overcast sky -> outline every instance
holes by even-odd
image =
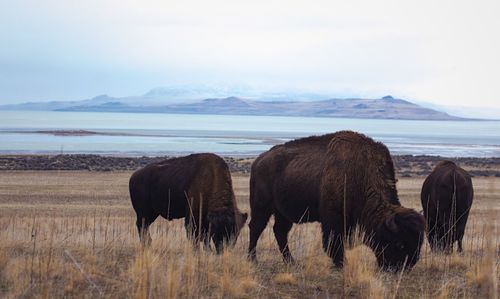
[[[447,105],[499,107],[500,67],[500,1],[258,1],[187,1],[71,0],[17,1],[0,0],[0,104],[37,100],[71,100],[82,99],[105,93],[114,96],[139,95],[154,87],[176,84],[218,84],[227,86],[243,84],[266,89],[300,89],[327,93],[333,96],[353,96],[378,97],[390,94],[398,97]]]

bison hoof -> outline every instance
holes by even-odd
[[[250,253],[247,255],[247,259],[252,262],[256,264],[258,264],[258,262],[255,254]]]
[[[333,265],[336,269],[342,269],[344,265],[343,261],[339,261],[335,262],[334,260]]]
[[[150,238],[145,238],[140,241],[141,245],[143,248],[147,248],[151,247],[152,241],[153,240],[149,237]]]
[[[285,263],[285,264],[290,265],[296,265],[296,263],[295,259],[291,256],[285,256],[287,257],[283,257],[283,259]]]

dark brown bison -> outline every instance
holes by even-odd
[[[276,146],[259,156],[252,166],[250,182],[250,197],[251,213],[249,255],[252,260],[256,258],[256,244],[271,215],[275,217],[274,233],[285,261],[293,261],[288,246],[287,235],[293,224],[316,221],[321,221],[324,249],[338,267],[343,267],[344,239],[349,239],[351,233],[358,224],[366,234],[365,242],[375,251],[379,265],[386,269],[399,269],[404,265],[408,268],[412,267],[418,260],[424,232],[425,223],[423,217],[415,211],[401,206],[397,195],[393,164],[388,150],[384,145],[358,133],[346,131],[300,139]]]
[[[398,197],[393,163],[389,152],[386,146],[358,133],[346,131],[335,134],[328,146],[326,159],[321,181],[320,212],[320,218],[323,234],[323,247],[333,259],[336,265],[342,265],[344,248],[343,243],[344,238],[348,239],[351,232],[358,224],[366,234],[365,242],[374,251],[380,266],[386,269],[400,270],[403,266],[410,268],[414,266],[419,259],[421,246],[424,238],[425,222],[424,218],[415,210],[402,207]]]
[[[168,220],[184,218],[188,236],[195,242],[202,241],[209,247],[211,237],[215,245],[217,253],[221,252],[224,242],[231,241],[235,242],[240,230],[246,221],[247,214],[239,211],[236,205],[230,173],[224,160],[215,154],[193,154],[188,156],[169,159],[159,162],[150,164],[134,173],[130,179],[129,188],[132,204],[137,216],[136,223],[142,243],[150,244],[151,240],[148,229],[159,215]]]
[[[469,213],[473,200],[473,188],[470,175],[464,170],[451,161],[441,161],[435,167],[431,173],[424,182],[421,194],[421,201],[424,213],[427,223],[427,229],[428,239],[432,250],[443,250],[447,252],[452,252],[454,241],[458,241],[458,251],[462,253],[462,241]]]

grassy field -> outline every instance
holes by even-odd
[[[179,297],[230,298],[336,298],[341,297],[364,298],[498,298],[500,239],[500,178],[474,178],[475,198],[464,240],[464,254],[443,255],[431,253],[426,242],[420,261],[412,271],[393,274],[379,272],[372,252],[364,245],[356,245],[347,252],[347,263],[343,271],[335,269],[322,250],[319,224],[295,225],[290,234],[290,248],[297,261],[296,265],[288,266],[283,263],[275,241],[270,223],[259,241],[258,250],[259,264],[247,262],[248,227],[244,228],[235,247],[218,256],[205,249],[194,249],[187,241],[182,219],[169,222],[159,218],[151,228],[153,243],[151,248],[144,250],[140,247],[135,224],[135,216],[128,196],[128,182],[131,172],[43,171],[2,171],[0,175],[0,298],[104,297],[117,298],[175,298]],[[397,183],[402,204],[420,210],[419,195],[423,178],[402,179]],[[233,179],[239,207],[243,211],[248,212],[248,175],[233,174]]]

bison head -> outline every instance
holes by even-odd
[[[209,213],[208,217],[211,227],[212,239],[216,247],[217,253],[221,253],[223,248],[224,243],[234,246],[239,235],[240,230],[244,225],[248,216],[248,213],[242,213],[236,210],[236,213],[218,212],[220,213]]]
[[[380,226],[372,241],[375,246],[375,251],[378,263],[380,267],[387,271],[398,271],[403,268],[410,269],[416,264],[420,256],[420,251],[424,237],[425,223],[424,217],[414,210],[401,207],[398,207],[393,214],[387,216]]]
[[[236,242],[238,237],[241,230],[245,224],[248,217],[248,214],[246,213],[242,213],[238,211],[236,211],[235,222],[235,229],[233,235],[230,240],[233,246]]]

